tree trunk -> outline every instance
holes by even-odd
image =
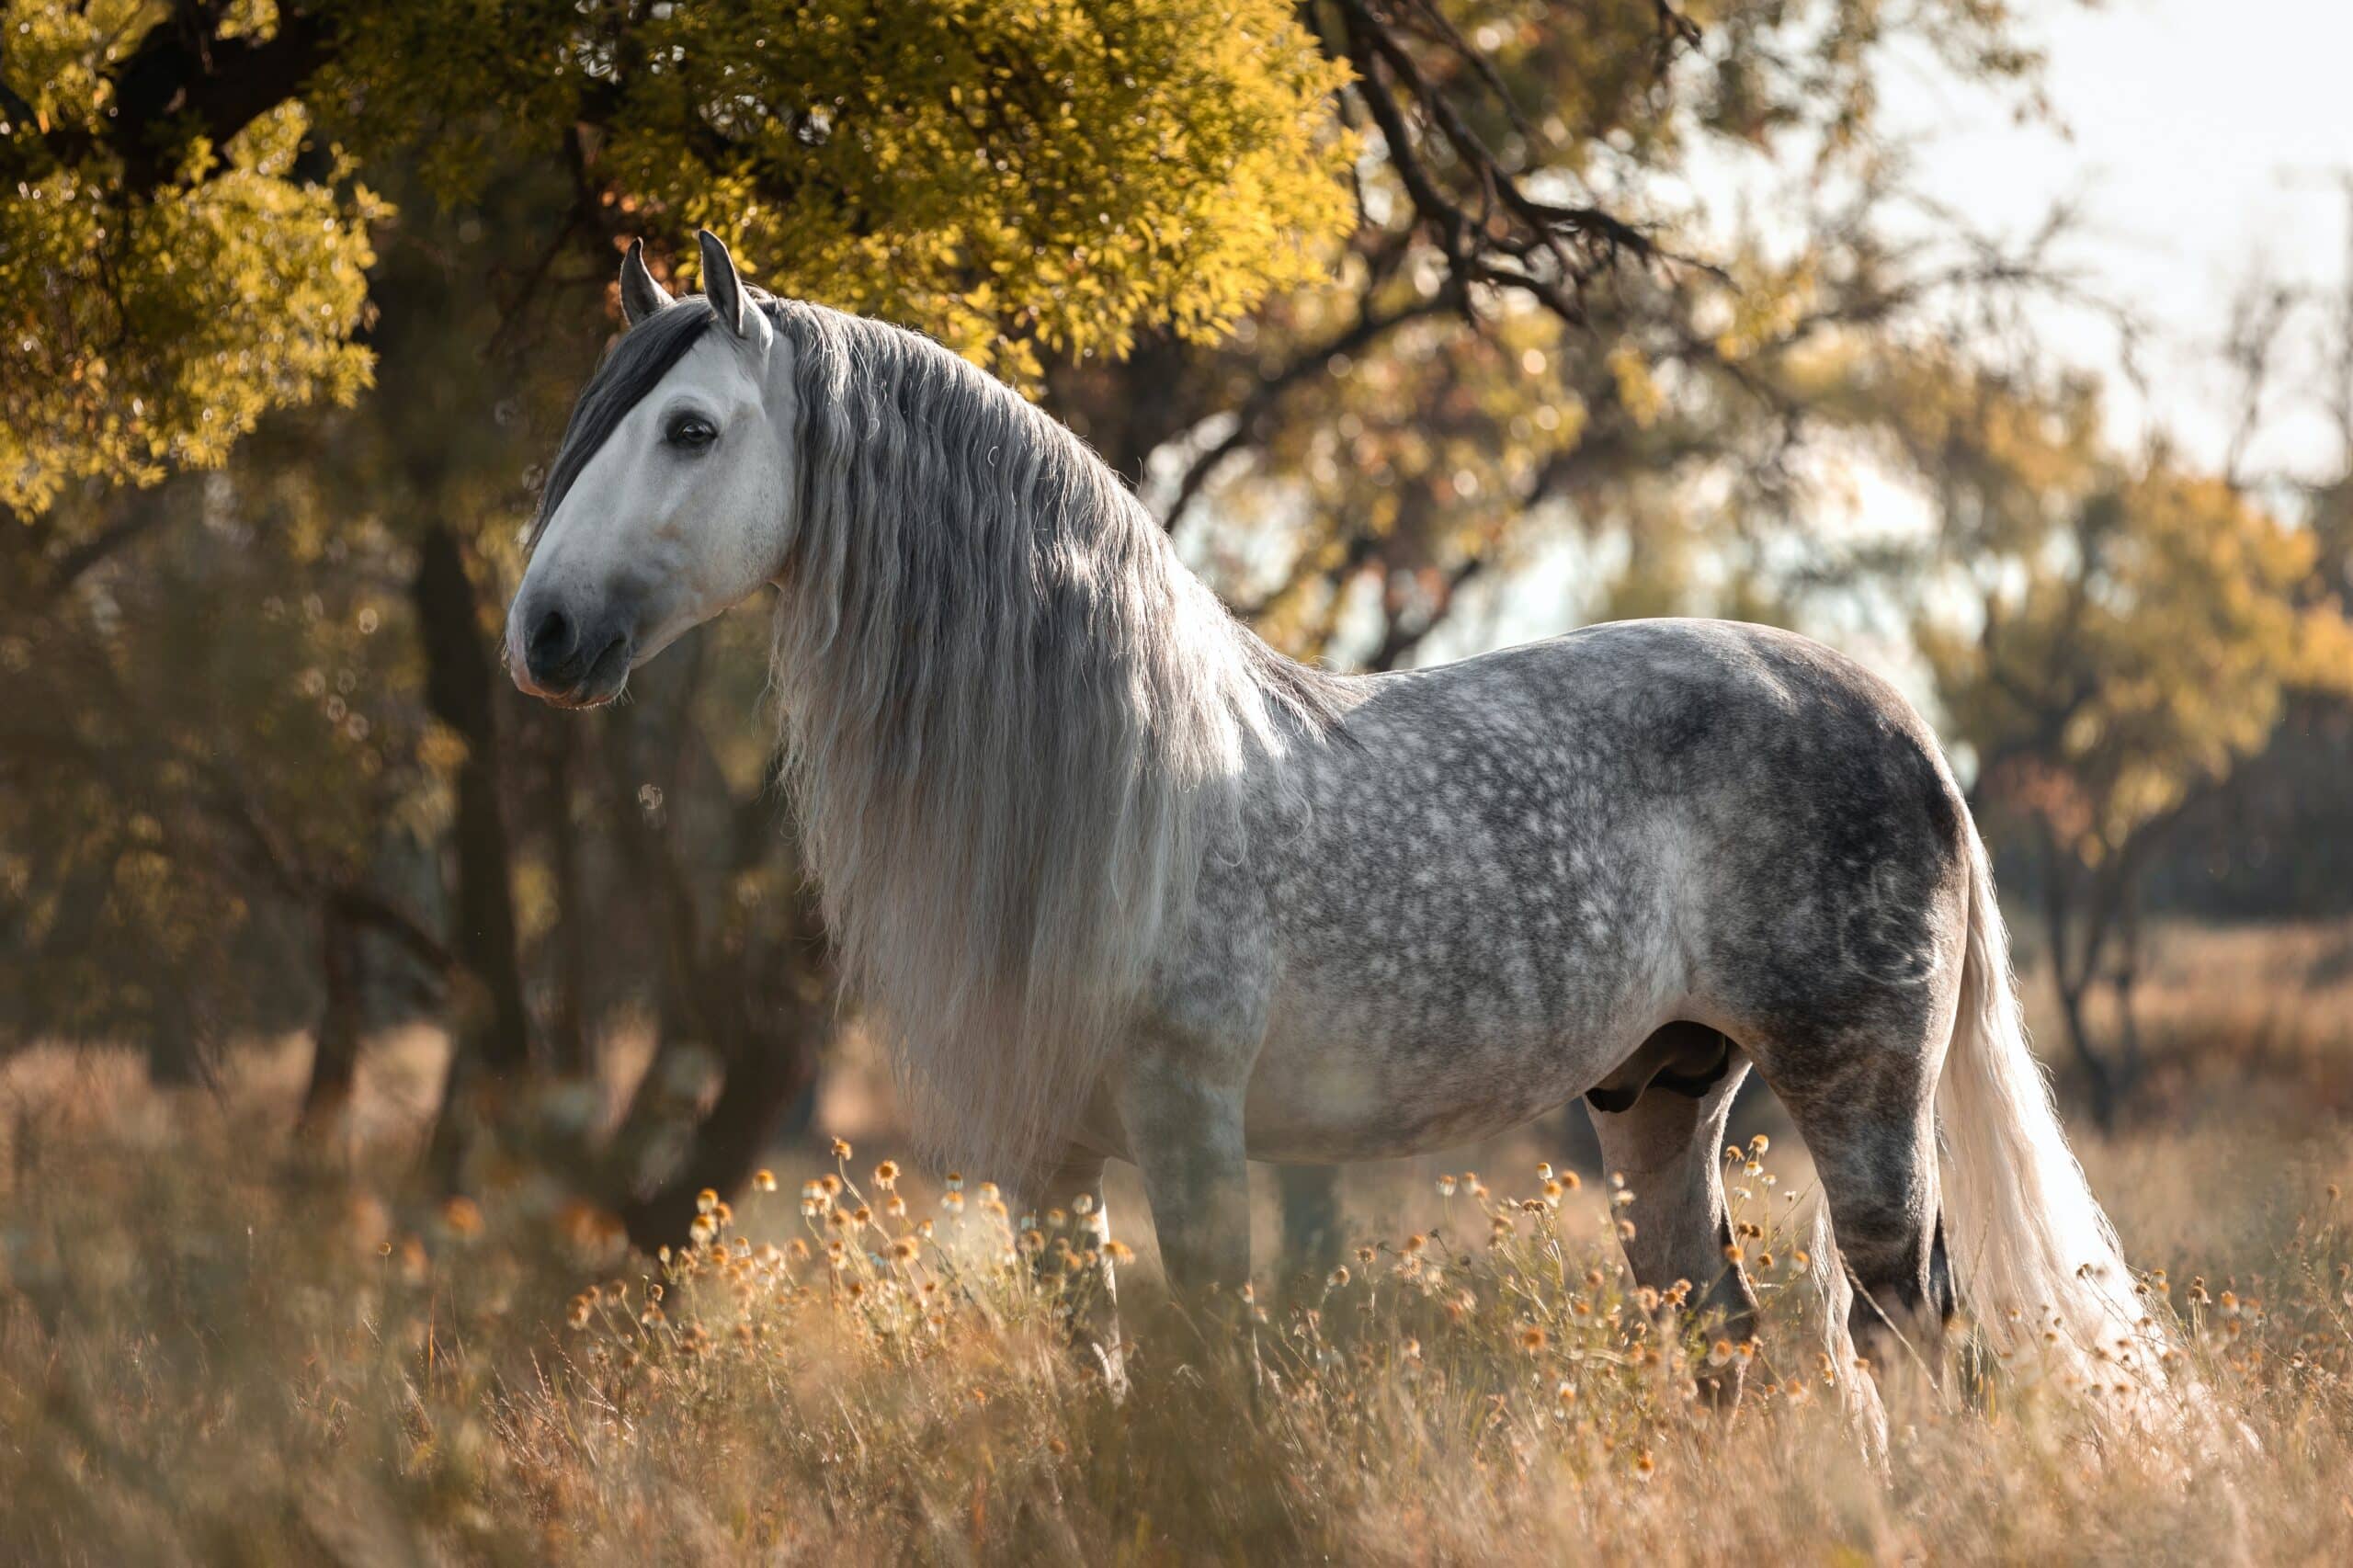
[[[2093,1041],[2084,1012],[2085,987],[2061,977],[2056,983],[2063,1021],[2072,1049],[2084,1073],[2091,1098],[2095,1119],[2104,1132],[2113,1132],[2120,1108],[2121,1090],[2116,1072]]]
[[[2069,1043],[2085,1074],[2097,1121],[2104,1131],[2113,1131],[2120,1108],[2120,1089],[2115,1071],[2093,1040],[2084,1008],[2102,943],[2099,930],[2079,930],[2084,912],[2070,873],[2073,867],[2046,823],[2041,834],[2044,860],[2043,895],[2046,933],[2051,953],[2052,979]]]
[[[830,1009],[802,1008],[776,1020],[761,1040],[744,1041],[729,1061],[723,1085],[710,1109],[696,1128],[688,1152],[676,1169],[652,1192],[625,1199],[620,1212],[631,1243],[649,1255],[662,1245],[683,1244],[697,1213],[697,1195],[706,1187],[726,1195],[740,1189],[749,1179],[796,1106],[805,1108],[821,1052],[816,1047],[831,1016]]]
[[[580,726],[567,723],[549,726],[549,824],[555,900],[555,998],[546,1027],[547,1046],[556,1072],[579,1077],[594,1071],[586,1018],[589,961],[586,938],[590,922],[581,862],[582,849],[574,816],[578,754],[585,738]]]
[[[529,1028],[522,983],[509,867],[509,843],[498,791],[498,754],[492,665],[483,644],[475,595],[459,537],[444,523],[428,525],[421,538],[413,596],[426,665],[426,700],[432,716],[465,744],[455,778],[455,920],[450,943],[467,983],[453,986],[453,1048],[428,1164],[442,1185],[454,1185],[471,1129],[461,1125],[497,1098],[503,1087],[530,1065]]]
[[[363,1024],[363,993],[361,946],[356,927],[331,908],[322,914],[321,971],[324,1000],[315,1036],[313,1058],[301,1105],[300,1123],[306,1135],[325,1139],[340,1127],[353,1094]]]

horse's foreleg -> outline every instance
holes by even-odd
[[[1113,1388],[1124,1385],[1124,1365],[1117,1308],[1116,1267],[1108,1244],[1111,1236],[1103,1185],[1105,1157],[1073,1145],[1057,1165],[1034,1186],[1035,1208],[1028,1217],[1037,1226],[1040,1273],[1058,1279],[1066,1296],[1069,1326],[1074,1338],[1088,1347]]]
[[[1623,1176],[1632,1200],[1620,1213],[1633,1228],[1621,1243],[1638,1283],[1663,1293],[1686,1281],[1689,1292],[1685,1310],[1699,1319],[1720,1313],[1721,1324],[1713,1331],[1736,1344],[1752,1334],[1758,1301],[1739,1265],[1732,1256],[1720,1158],[1726,1118],[1749,1063],[1735,1053],[1725,1075],[1698,1096],[1654,1083],[1625,1108],[1608,1113],[1596,1104],[1593,1116],[1606,1171]],[[1704,1364],[1699,1378],[1703,1391],[1726,1405],[1738,1400],[1744,1358],[1735,1357],[1719,1365]]]
[[[1120,1084],[1115,1101],[1131,1155],[1143,1179],[1168,1282],[1179,1295],[1196,1295],[1215,1287],[1236,1289],[1247,1282],[1250,1266],[1249,1193],[1244,1134],[1244,1084],[1208,1081],[1188,1062],[1160,1058],[1139,1063]]]

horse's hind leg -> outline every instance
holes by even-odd
[[[1937,1371],[1942,1330],[1956,1308],[1940,1222],[1934,1097],[1949,1019],[1947,1012],[1926,1006],[1913,1027],[1827,1034],[1820,1040],[1757,1051],[1767,1079],[1794,1120],[1816,1167],[1837,1245],[1855,1294],[1847,1319],[1855,1344],[1881,1372],[1898,1359],[1916,1357],[1932,1377]]]
[[[1691,1292],[1686,1309],[1699,1318],[1720,1312],[1722,1324],[1716,1331],[1737,1344],[1752,1335],[1757,1302],[1748,1281],[1727,1250],[1731,1244],[1719,1154],[1728,1113],[1749,1064],[1734,1049],[1722,1078],[1695,1094],[1654,1082],[1621,1109],[1604,1110],[1603,1104],[1622,1104],[1603,1093],[1592,1097],[1593,1117],[1606,1171],[1622,1175],[1633,1200],[1619,1212],[1633,1227],[1621,1243],[1638,1283],[1663,1292],[1686,1280]],[[1701,1390],[1724,1403],[1737,1401],[1744,1358],[1734,1358],[1723,1369],[1702,1369]]]

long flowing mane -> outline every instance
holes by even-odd
[[[915,334],[795,301],[762,301],[792,349],[800,483],[796,531],[776,620],[772,670],[785,715],[785,767],[847,977],[889,1041],[919,1132],[935,1154],[1020,1183],[1053,1156],[1133,1012],[1165,938],[1188,916],[1201,856],[1241,830],[1241,776],[1250,760],[1337,725],[1341,683],[1279,657],[1236,622],[1176,559],[1157,522],[1074,434],[977,369]]]

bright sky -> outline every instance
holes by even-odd
[[[2331,287],[2342,282],[2347,252],[2346,178],[2353,177],[2353,8],[2331,0],[2114,0],[2097,6],[2029,0],[2024,10],[2049,51],[2048,92],[2063,127],[2015,127],[1994,100],[1924,71],[1900,70],[1883,84],[1891,120],[1920,138],[1916,185],[1997,233],[2029,234],[2056,200],[2077,200],[2084,223],[2065,253],[2093,288],[2137,311],[2158,333],[2144,368],[2152,384],[2149,408],[2122,396],[2120,413],[2137,423],[2152,413],[2206,461],[2219,460],[2232,421],[2223,382],[2200,360],[2222,341],[2232,299],[2249,276]],[[2115,366],[2113,336],[2086,319],[2053,316],[2045,342],[2063,359],[2108,370]],[[2286,420],[2260,457],[2310,462],[2327,452],[2316,426]]]

